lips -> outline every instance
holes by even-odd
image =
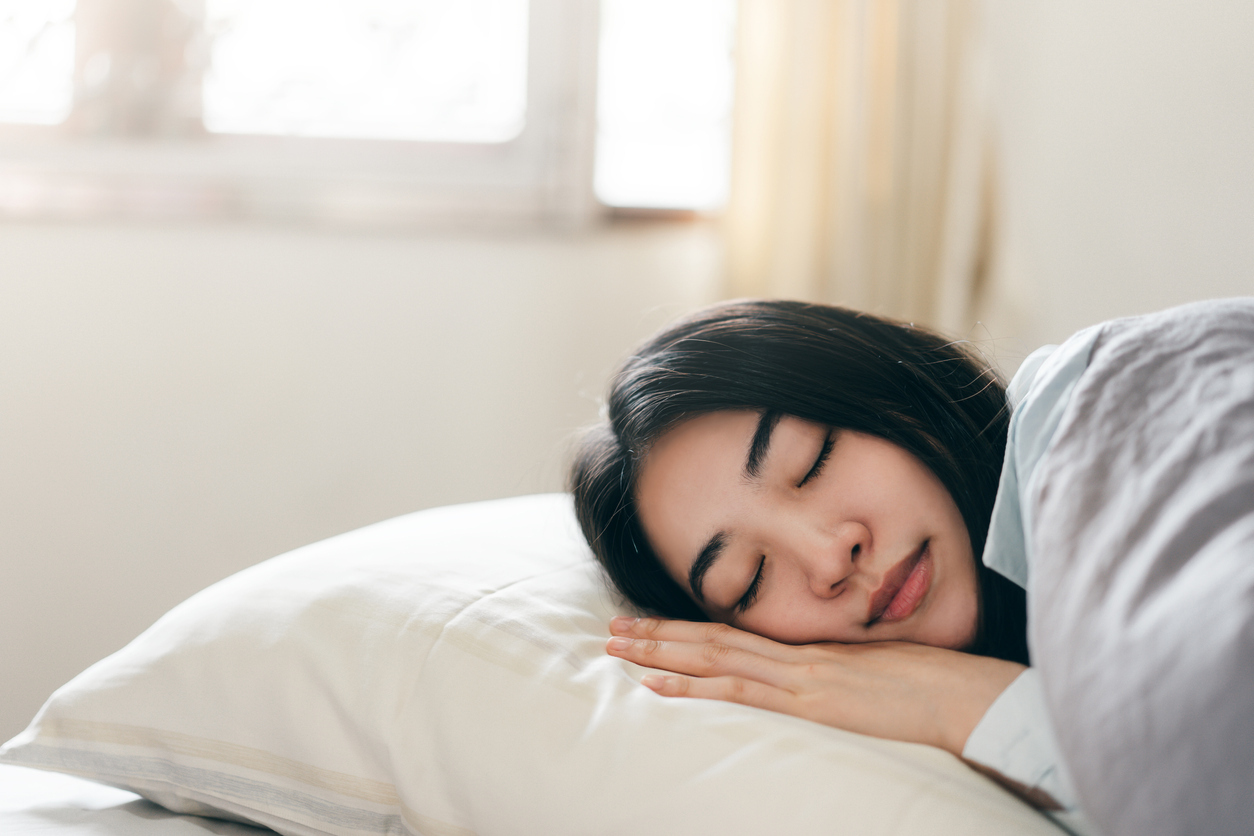
[[[867,622],[868,626],[878,622],[889,622],[904,619],[914,612],[928,590],[931,578],[931,566],[929,542],[925,541],[916,551],[888,572],[881,585],[871,596]]]

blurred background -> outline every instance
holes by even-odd
[[[1254,5],[1228,0],[519,0],[0,0],[0,741],[21,730],[50,692],[202,587],[268,556],[390,516],[442,504],[560,489],[572,432],[595,419],[608,373],[634,343],[676,315],[717,299],[756,294],[837,302],[926,323],[979,343],[1007,375],[1030,350],[1099,320],[1254,290]]]

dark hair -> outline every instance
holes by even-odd
[[[969,346],[916,326],[839,307],[790,301],[751,300],[719,304],[699,311],[656,334],[626,361],[611,382],[605,422],[590,429],[580,442],[568,479],[582,531],[613,585],[640,609],[668,617],[708,621],[699,607],[667,573],[650,546],[637,517],[634,492],[638,468],[654,441],[686,418],[727,409],[770,410],[827,425],[881,437],[907,450],[928,466],[949,491],[963,517],[976,555],[983,550],[1005,449],[1008,419],[1004,388],[995,372]],[[974,652],[1027,663],[1025,594],[1019,587],[980,564],[981,624]]]

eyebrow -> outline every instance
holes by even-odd
[[[745,475],[750,479],[756,480],[760,473],[761,466],[769,450],[774,429],[782,417],[782,413],[772,410],[765,410],[760,417],[750,445],[744,469]]]
[[[755,480],[759,477],[762,464],[769,450],[773,432],[782,417],[782,413],[772,410],[764,410],[759,419],[748,452],[744,468],[744,472],[747,478]],[[719,531],[712,535],[702,548],[689,570],[688,577],[689,587],[697,600],[704,604],[703,586],[704,576],[722,554],[726,545],[727,535],[725,531]]]
[[[689,586],[695,598],[701,603],[705,603],[702,587],[705,574],[722,553],[726,544],[727,537],[726,532],[720,531],[713,534],[703,547],[690,569],[688,575]]]

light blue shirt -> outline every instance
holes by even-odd
[[[1007,448],[983,556],[984,564],[1026,589],[1033,559],[1030,540],[1025,533],[1031,530],[1031,508],[1026,499],[1034,489],[1035,468],[1047,450],[1078,379],[1087,366],[1099,328],[1093,327],[1077,333],[1062,345],[1040,348],[1025,360],[1006,391],[1013,411],[1009,427]],[[1079,810],[1074,784],[1060,754],[1037,672],[1028,668],[993,703],[967,741],[962,755],[1030,788],[1045,791],[1065,808],[1053,818],[1073,833],[1094,834],[1098,832]]]

